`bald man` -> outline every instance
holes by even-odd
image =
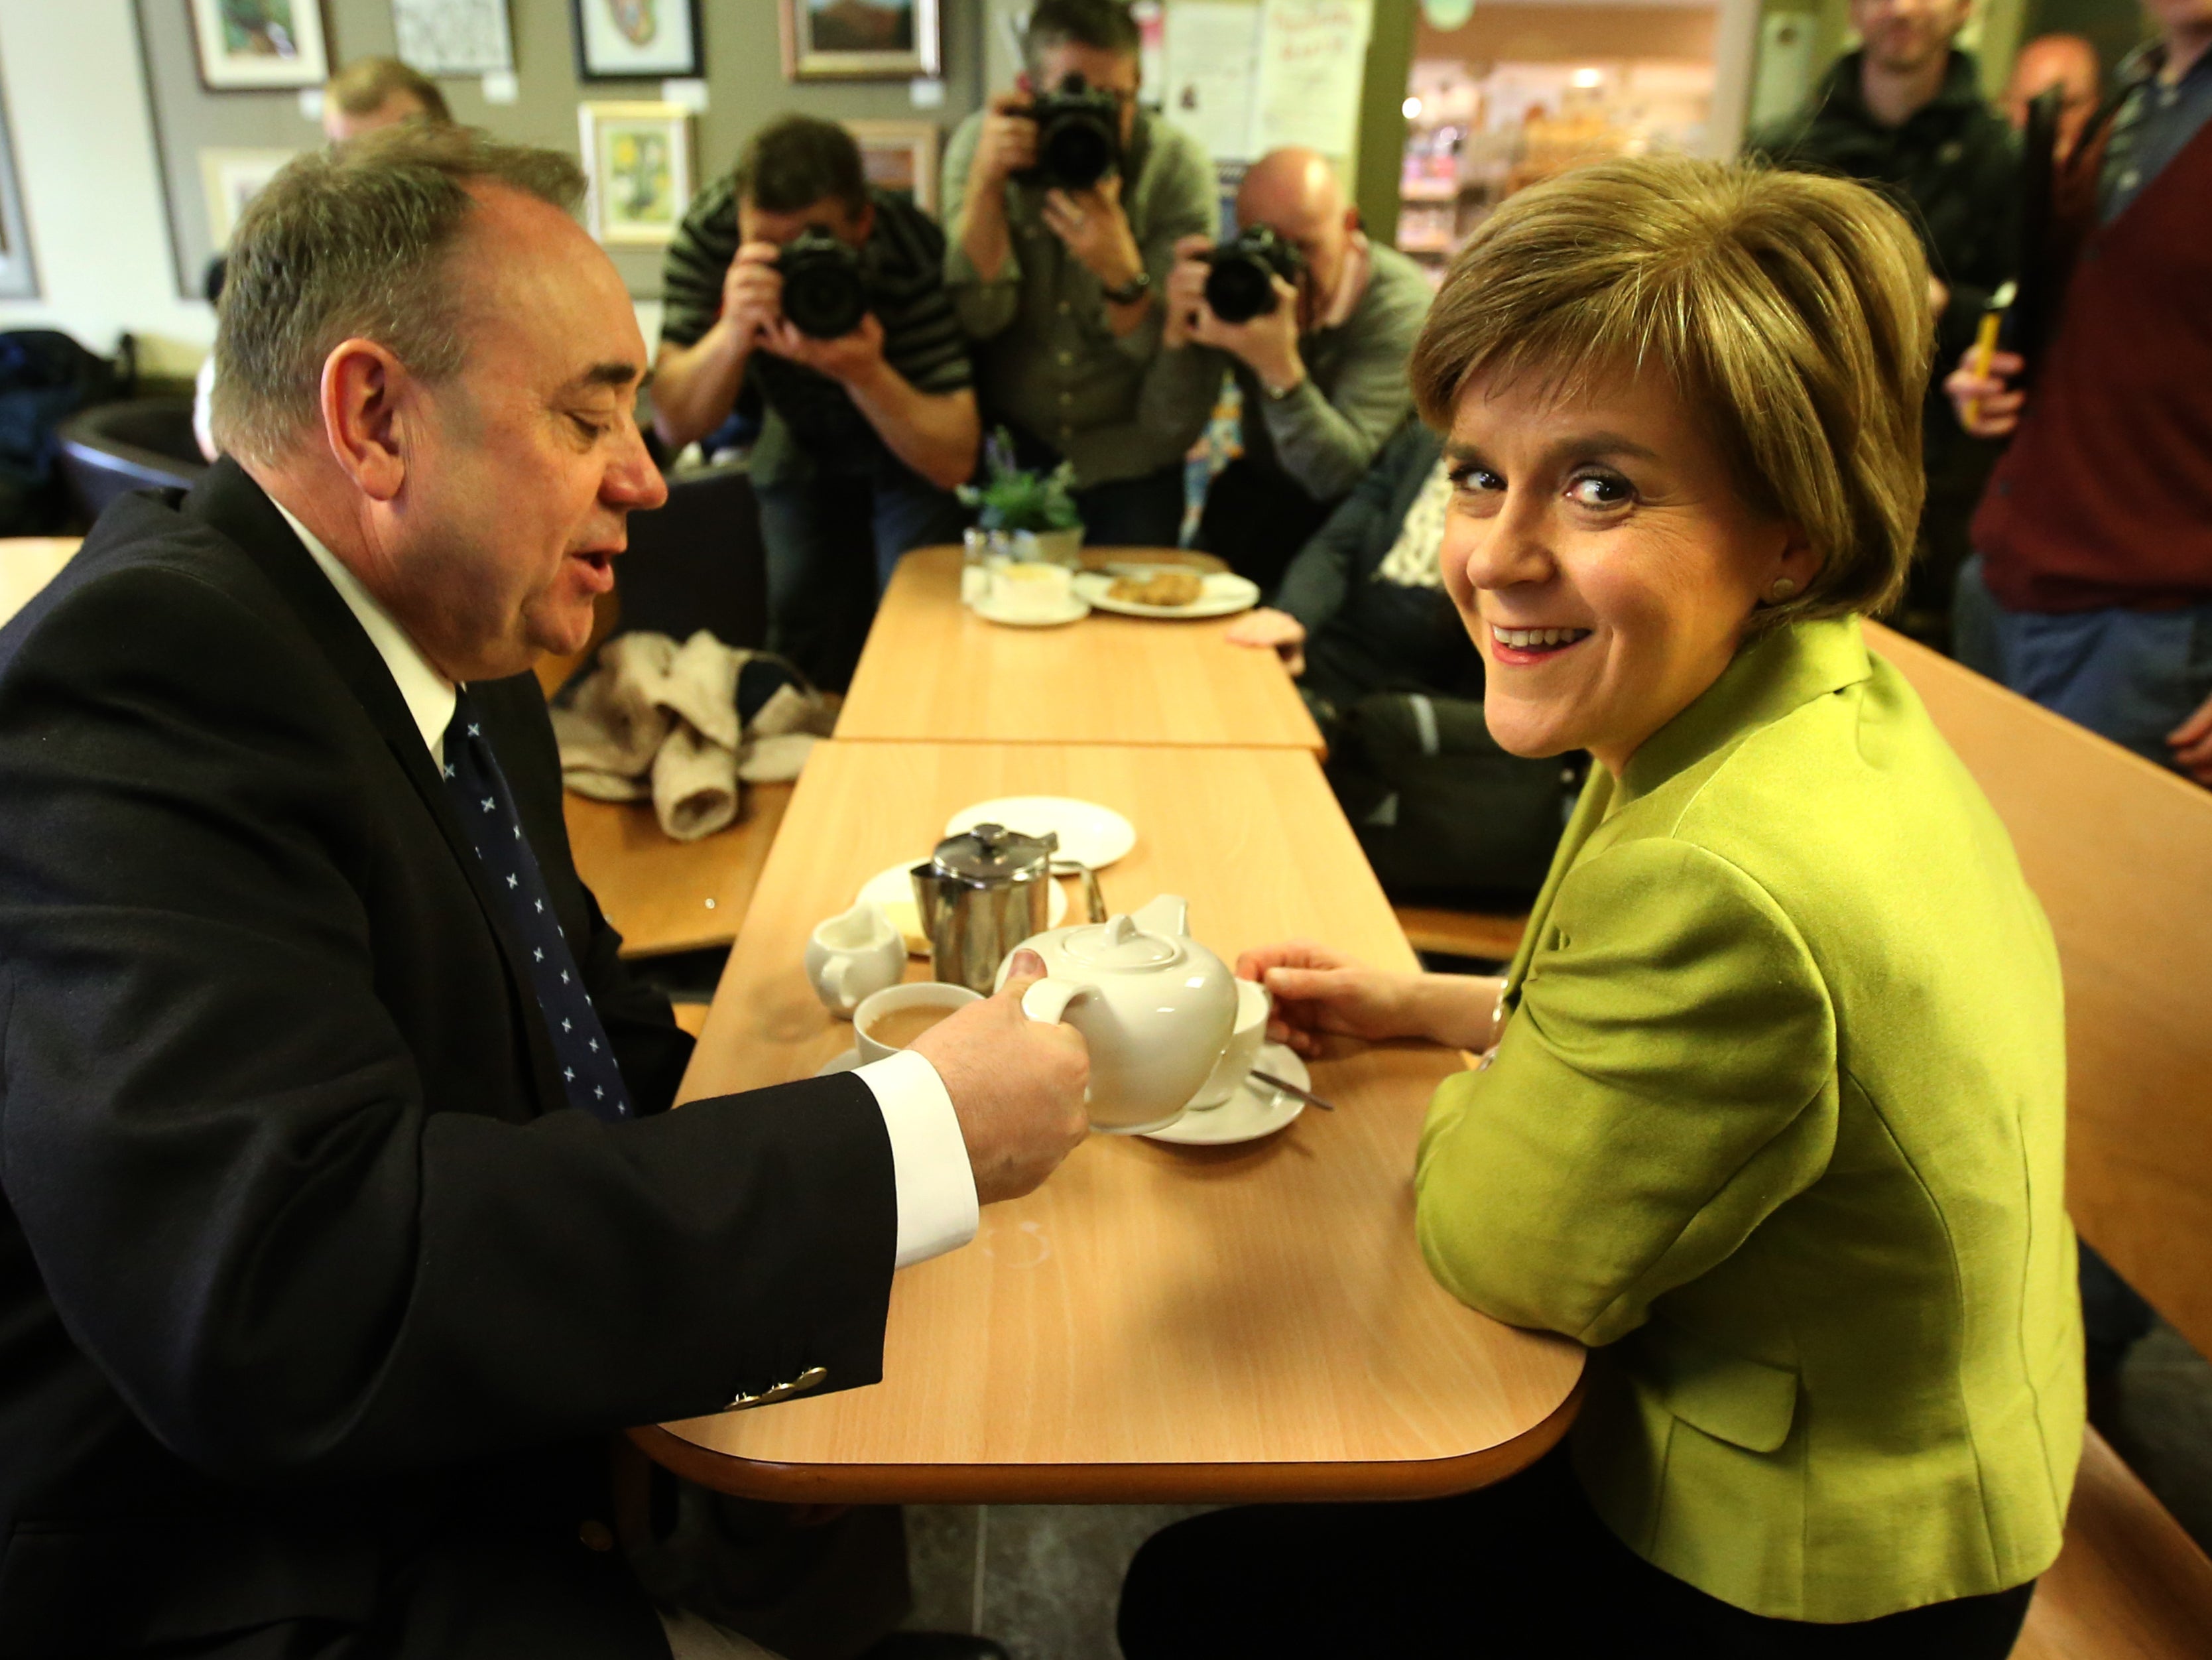
[[[1311,149],[1287,148],[1264,155],[1245,175],[1236,204],[1239,226],[1266,226],[1298,252],[1304,265],[1294,281],[1277,277],[1275,307],[1242,324],[1222,320],[1206,301],[1207,238],[1182,238],[1165,289],[1162,370],[1146,391],[1180,401],[1184,386],[1234,373],[1243,393],[1243,455],[1212,482],[1200,526],[1199,543],[1269,590],[1293,556],[1352,489],[1411,410],[1405,362],[1426,313],[1431,290],[1417,265],[1395,249],[1369,241],[1330,162]]]
[[[2061,161],[2071,154],[2085,125],[2098,106],[2101,72],[2096,47],[2086,37],[2070,33],[2051,33],[2034,38],[2019,50],[2004,96],[2003,107],[2012,128],[2017,132],[2026,129],[2030,103],[2044,93],[2055,90],[2060,95],[2056,155]]]

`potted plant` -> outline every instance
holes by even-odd
[[[1009,536],[1016,558],[1048,560],[1072,567],[1077,563],[1085,529],[1071,493],[1073,476],[1072,465],[1065,461],[1048,474],[1019,468],[1015,462],[1012,439],[1003,427],[992,432],[985,445],[986,482],[980,487],[962,485],[957,493],[963,503],[978,509],[980,528]]]

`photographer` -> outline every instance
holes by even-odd
[[[1195,140],[1138,107],[1139,32],[1122,0],[1038,0],[1027,27],[1021,88],[965,121],[951,141],[944,169],[945,217],[951,232],[945,272],[964,330],[978,344],[978,374],[993,420],[1010,427],[1024,465],[1074,464],[1077,502],[1092,544],[1164,545],[1176,542],[1183,512],[1182,458],[1211,414],[1216,388],[1182,384],[1179,396],[1146,395],[1146,378],[1159,366],[1160,287],[1165,283],[1178,239],[1210,231],[1217,217],[1212,169]]]
[[[1237,195],[1238,237],[1217,252],[1207,237],[1184,238],[1167,285],[1163,374],[1148,391],[1170,405],[1218,386],[1224,366],[1234,372],[1243,394],[1243,453],[1212,481],[1198,542],[1267,589],[1281,578],[1287,562],[1358,483],[1411,409],[1405,362],[1426,314],[1431,291],[1416,264],[1394,249],[1369,241],[1328,161],[1308,149],[1271,151],[1247,172]]]
[[[942,279],[943,234],[911,203],[867,186],[856,143],[840,125],[791,114],[757,133],[732,173],[698,197],[670,250],[665,271],[665,307],[653,389],[655,430],[676,449],[720,427],[740,398],[765,405],[766,423],[750,459],[768,560],[770,648],[793,659],[819,684],[836,690],[848,683],[881,588],[900,556],[917,545],[957,540],[966,519],[950,491],[973,472],[981,432],[964,344]]]

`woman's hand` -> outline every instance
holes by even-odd
[[[2016,429],[2027,396],[2025,391],[2012,389],[2008,383],[2024,370],[2026,362],[2019,354],[1998,350],[1991,355],[1987,374],[1977,374],[1973,364],[1979,349],[1970,347],[1957,368],[1944,381],[1944,389],[1953,403],[1962,429],[1973,436],[1991,439],[2007,436]]]
[[[1320,1053],[1322,1034],[1334,1034],[1372,1040],[1422,1034],[1407,1024],[1414,992],[1422,976],[1390,973],[1369,968],[1346,954],[1309,941],[1291,941],[1245,952],[1237,961],[1237,976],[1264,985],[1273,1001],[1267,1037],[1307,1056]]]
[[[1308,636],[1305,626],[1288,613],[1268,607],[1258,607],[1243,614],[1227,629],[1224,637],[1230,643],[1245,647],[1275,649],[1292,678],[1302,677],[1305,666],[1304,647]]]

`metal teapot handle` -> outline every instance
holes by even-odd
[[[1107,921],[1109,915],[1095,871],[1085,863],[1071,859],[1056,859],[1050,861],[1049,870],[1054,877],[1079,875],[1082,878],[1088,921],[1096,924]]]

